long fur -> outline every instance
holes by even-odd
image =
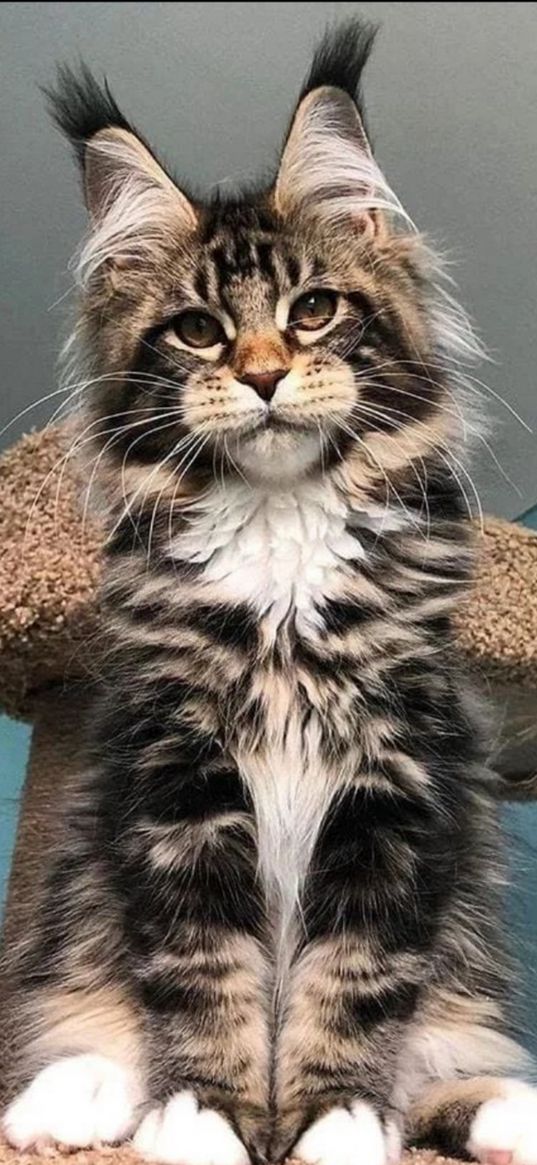
[[[465,448],[475,427],[468,367],[481,351],[438,256],[412,225],[374,160],[361,115],[361,76],[372,42],[372,29],[354,23],[329,37],[316,57],[293,118],[273,185],[193,204],[90,74],[63,72],[53,102],[56,119],[76,147],[92,224],[77,266],[81,300],[68,358],[84,403],[72,451],[79,452],[90,494],[97,483],[107,535],[102,601],[106,654],[87,729],[87,763],[66,793],[65,819],[32,927],[18,951],[18,1057],[12,1072],[18,1093],[3,1122],[7,1137],[21,1150],[49,1141],[82,1147],[131,1135],[143,1155],[179,1165],[240,1165],[297,1156],[314,1165],[395,1162],[406,1137],[437,1144],[449,1155],[501,1151],[516,1141],[517,1113],[532,1144],[534,1092],[504,1077],[529,1070],[512,1031],[501,909],[503,867],[483,716],[456,648],[452,620],[472,576],[473,558]]]

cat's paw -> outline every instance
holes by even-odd
[[[516,1081],[506,1081],[503,1086],[505,1091],[503,1096],[486,1101],[479,1108],[472,1122],[467,1148],[469,1153],[484,1165],[537,1165],[537,1089]]]
[[[173,1096],[166,1104],[153,1108],[142,1121],[133,1139],[134,1148],[146,1159],[170,1165],[248,1165],[249,1157],[246,1149],[224,1117],[214,1110],[200,1108],[194,1094],[189,1091],[184,1091]]]
[[[378,1117],[371,1106],[365,1101],[357,1100],[347,1108],[339,1107],[332,1109],[312,1124],[302,1136],[293,1149],[292,1157],[300,1159],[309,1165],[355,1165],[362,1161],[369,1165],[394,1165],[399,1159],[401,1151],[400,1138],[394,1126],[385,1133]]]
[[[136,1108],[141,1098],[132,1076],[119,1064],[99,1054],[84,1054],[62,1058],[43,1069],[11,1104],[4,1115],[2,1126],[5,1137],[12,1146],[21,1150],[42,1147],[52,1144],[73,1148],[83,1148],[122,1141],[131,1133],[136,1121]]]

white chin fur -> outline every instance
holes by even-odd
[[[239,439],[232,450],[233,459],[250,480],[257,482],[277,482],[297,480],[314,467],[321,464],[321,451],[319,434],[311,432],[282,432],[271,430],[264,430]]]

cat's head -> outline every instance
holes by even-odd
[[[426,456],[430,446],[452,440],[458,414],[446,384],[446,363],[471,341],[462,320],[438,294],[431,254],[404,213],[373,158],[360,109],[360,77],[372,43],[372,29],[352,23],[327,36],[319,50],[293,116],[274,181],[265,188],[229,197],[196,200],[168,174],[147,144],[121,114],[107,87],[101,88],[87,71],[60,70],[58,88],[50,95],[55,118],[76,147],[91,226],[79,256],[80,316],[71,345],[87,383],[88,419],[83,441],[97,446],[111,481],[116,470],[127,492],[144,478],[150,491],[191,478],[234,473],[275,483],[351,463],[381,474]]]

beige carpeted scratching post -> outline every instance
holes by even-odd
[[[77,762],[81,723],[100,664],[99,615],[96,594],[100,570],[101,533],[92,519],[82,520],[84,489],[76,484],[64,428],[52,427],[24,438],[0,459],[0,705],[10,714],[33,722],[32,750],[22,803],[5,919],[0,1024],[3,1064],[9,1063],[11,989],[9,970],[10,937],[21,930],[32,904],[33,889],[42,876],[43,859],[54,836],[63,783]],[[502,775],[498,782],[498,796],[509,799],[537,797],[537,536],[517,526],[488,518],[479,537],[480,568],[472,595],[459,614],[460,645],[482,683],[497,701],[497,764]],[[112,1154],[116,1161],[134,1159],[127,1149],[72,1153],[71,1161],[96,1165]],[[0,1163],[35,1160],[29,1155],[18,1155],[0,1144]],[[408,1155],[414,1162],[427,1165],[442,1159],[429,1151]]]

